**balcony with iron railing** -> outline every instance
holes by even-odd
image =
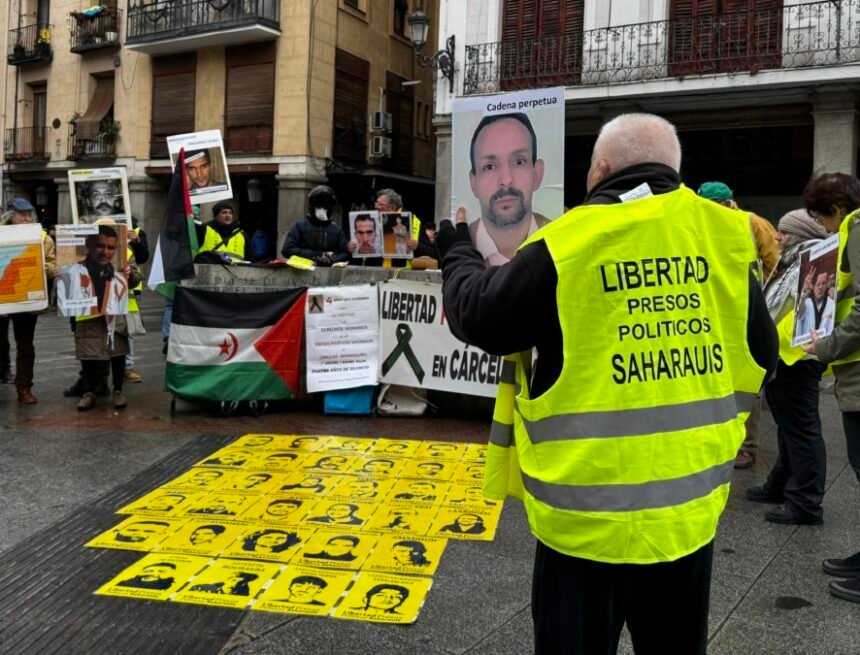
[[[120,47],[119,36],[119,28],[122,18],[121,10],[109,8],[96,16],[89,16],[82,12],[72,12],[69,17],[70,39],[70,51],[78,54],[90,51],[111,48],[115,49]]]
[[[78,122],[71,125],[69,130],[67,158],[72,161],[95,159],[111,159],[115,158],[116,143],[121,123],[112,121],[107,124],[100,122]]]
[[[280,0],[175,0],[169,3],[162,0],[129,0],[126,45],[128,49],[155,55],[168,54],[206,47],[235,45],[273,39],[280,35]]]
[[[10,30],[8,45],[7,59],[8,65],[21,65],[36,62],[50,62],[53,58],[51,43],[52,26],[45,24],[36,24]]]
[[[48,128],[43,126],[32,127],[12,128],[6,129],[4,144],[4,156],[7,163],[30,162],[38,162],[50,160],[50,155],[47,149],[47,142]]]
[[[464,70],[464,95],[561,85],[574,86],[619,84],[652,80],[718,74],[756,73],[767,70],[840,65],[860,61],[860,0],[829,0],[819,2],[797,3],[780,8],[698,16],[690,19],[659,21],[588,30],[577,34],[499,42],[467,46]]]

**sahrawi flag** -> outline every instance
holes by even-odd
[[[173,295],[174,285],[166,284],[194,276],[193,256],[198,249],[196,232],[194,225],[184,161],[184,148],[179,153],[168,193],[165,211],[159,234],[147,284],[149,288],[155,290],[169,298]]]
[[[215,292],[180,286],[176,288],[166,367],[166,389],[178,395],[190,398],[221,401],[275,400],[294,398],[298,393],[300,358],[304,321],[305,288],[272,292],[244,294]]]

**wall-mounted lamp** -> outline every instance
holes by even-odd
[[[47,188],[43,186],[38,186],[35,190],[35,202],[37,206],[43,207],[48,205],[49,201],[49,192]]]
[[[249,203],[257,203],[262,202],[263,192],[262,184],[258,178],[251,178],[246,185],[246,189]]]
[[[422,10],[418,9],[411,15],[406,18],[410,29],[410,37],[419,65],[423,67],[433,68],[440,71],[444,77],[448,79],[450,91],[453,94],[455,62],[455,39],[453,35],[448,38],[445,49],[437,52],[433,55],[428,57],[421,52],[426,43],[430,19]]]

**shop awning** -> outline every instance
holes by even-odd
[[[109,112],[114,102],[114,77],[98,78],[96,88],[87,110],[78,120],[76,128],[76,134],[79,139],[95,139],[99,132],[99,127],[101,122]]]

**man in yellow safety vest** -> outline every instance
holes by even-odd
[[[625,621],[637,652],[705,654],[713,544],[717,523],[727,501],[736,452],[744,437],[744,422],[767,374],[776,366],[777,337],[760,288],[749,266],[757,259],[746,216],[703,199],[679,183],[680,145],[673,125],[655,115],[627,113],[604,125],[593,150],[585,203],[532,234],[508,264],[486,268],[482,255],[472,247],[466,224],[445,222],[436,239],[443,257],[444,309],[454,335],[496,355],[538,351],[534,365],[526,355],[506,358],[502,392],[511,419],[493,425],[487,454],[485,496],[502,500],[508,492],[521,495],[537,543],[532,598],[537,653],[614,653]]]

